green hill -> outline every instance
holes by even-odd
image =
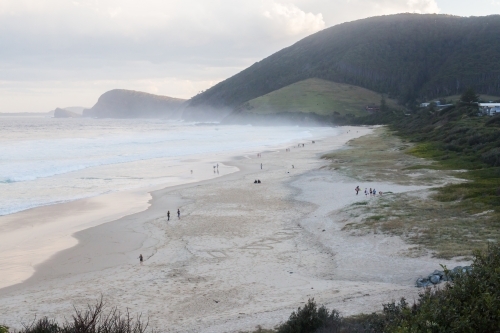
[[[323,116],[329,116],[333,114],[361,116],[368,114],[364,107],[371,105],[379,106],[381,99],[381,95],[369,90],[360,87],[328,81],[320,79],[308,79],[290,85],[249,101],[245,103],[236,110],[237,113],[270,114],[284,112],[292,112],[313,113]],[[387,100],[388,105],[392,107],[397,107],[395,100]]]
[[[401,104],[410,105],[440,96],[460,94],[466,87],[473,87],[479,94],[500,95],[500,57],[500,38],[500,15],[481,17],[460,17],[441,15],[398,14],[370,18],[342,24],[318,32],[272,55],[189,100],[183,115],[184,119],[193,119],[204,114],[205,110],[233,110],[244,103],[294,83],[311,78],[316,78],[363,87],[379,93],[386,93]]]

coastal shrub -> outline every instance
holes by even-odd
[[[84,311],[75,308],[75,312],[70,320],[62,324],[57,323],[57,322],[46,317],[34,321],[30,324],[25,326],[19,333],[145,333],[148,323],[141,320],[141,315],[133,318],[128,311],[123,314],[114,308],[109,311],[105,311],[102,298],[93,306],[89,305]]]
[[[9,332],[9,328],[6,326],[0,325],[0,333],[7,333]]]
[[[57,333],[62,332],[62,327],[60,327],[56,321],[46,318],[48,317],[43,317],[42,319],[36,320],[29,325],[24,328],[25,329],[20,332],[33,333]]]
[[[332,325],[341,319],[338,312],[333,309],[331,313],[322,305],[319,309],[313,299],[309,299],[307,303],[303,308],[299,307],[297,311],[292,312],[287,322],[284,323],[278,327],[277,332],[280,333],[311,333],[315,332],[319,329],[324,327],[328,324]]]
[[[482,160],[486,163],[493,166],[500,166],[500,148],[494,148],[496,149],[492,149],[482,155]]]
[[[427,289],[420,297],[416,305],[411,310],[408,306],[402,309],[396,322],[388,325],[388,332],[399,333],[428,332],[500,332],[500,247],[495,245],[490,247],[484,252],[476,252],[471,270],[454,276],[453,283],[448,284],[442,289]]]
[[[293,312],[288,321],[278,327],[274,332],[279,333],[383,333],[385,329],[391,325],[397,324],[401,323],[402,313],[409,307],[403,298],[399,303],[392,303],[383,305],[383,313],[364,314],[348,317],[342,317],[337,310],[328,311],[324,306],[318,307],[313,298],[309,299],[307,304],[302,308],[298,308],[297,312]],[[253,333],[264,332],[262,331],[256,331]]]

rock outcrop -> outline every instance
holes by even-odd
[[[432,273],[426,277],[421,277],[416,280],[416,287],[429,287],[440,283],[446,281],[451,281],[458,275],[467,273],[471,270],[471,266],[458,266],[450,270],[445,272],[445,271],[436,270]]]
[[[155,118],[180,119],[182,111],[182,106],[185,100],[171,97],[156,95],[130,90],[116,89],[107,92],[100,96],[97,103],[90,109],[83,110],[83,117],[106,118]]]
[[[65,109],[57,108],[54,111],[54,118],[76,118],[81,117],[81,115],[77,113]]]

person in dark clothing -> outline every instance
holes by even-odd
[[[180,209],[178,209],[177,213],[179,220],[180,218]]]
[[[167,211],[167,219],[169,222],[170,218],[170,211]]]
[[[139,257],[140,263],[141,265],[143,262],[143,257],[141,253]]]

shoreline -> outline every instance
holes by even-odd
[[[238,172],[237,168],[220,163],[220,174],[212,174],[211,164],[213,164],[207,156],[199,156],[196,160],[198,168],[196,175],[202,175],[196,178],[192,177],[173,177],[171,183],[167,184],[152,185],[79,199],[66,202],[36,207],[0,217],[0,251],[3,255],[0,259],[0,271],[10,271],[9,277],[0,280],[0,290],[25,282],[35,274],[38,266],[42,265],[60,252],[78,245],[78,240],[75,234],[97,226],[116,221],[131,215],[147,210],[152,199],[152,193],[161,189],[202,182],[208,179],[218,178],[231,173]],[[199,172],[203,165],[207,171]],[[177,167],[173,172],[179,172]]]
[[[233,161],[226,161],[219,164],[236,168],[237,171],[213,178],[165,187],[157,186],[161,189],[153,189],[146,192],[149,197],[146,209],[126,215],[119,218],[98,224],[75,232],[70,236],[76,241],[74,245],[57,251],[47,259],[35,266],[35,272],[26,280],[0,289],[0,296],[14,292],[41,282],[74,274],[82,274],[97,271],[122,265],[136,263],[138,259],[137,249],[147,249],[155,244],[147,240],[147,232],[142,225],[145,220],[157,219],[165,216],[166,209],[161,209],[160,205],[170,201],[169,205],[175,207],[181,207],[189,202],[168,194],[172,192],[222,181],[237,178],[242,175],[257,172],[257,170],[250,171],[244,166],[239,166]],[[95,247],[96,241],[107,242],[109,246],[103,247]],[[83,265],[78,261],[72,261],[76,257],[84,257],[87,262]],[[171,220],[177,220],[176,211],[171,210]],[[112,239],[107,238],[106,235],[113,235]],[[91,257],[93,261],[91,265],[88,264]],[[102,239],[95,238],[104,235]],[[125,253],[134,253],[126,256]],[[147,253],[144,260],[148,259]]]
[[[262,159],[251,159],[240,156],[229,162],[240,168],[239,172],[203,182],[155,191],[149,208],[145,211],[77,233],[80,242],[77,246],[61,252],[44,265],[30,282],[0,290],[0,313],[9,313],[2,320],[14,328],[38,314],[61,320],[70,313],[73,306],[80,307],[90,304],[101,294],[110,306],[125,307],[149,317],[151,327],[171,332],[236,332],[254,329],[256,325],[271,327],[286,319],[297,306],[313,297],[318,302],[337,309],[345,315],[376,311],[385,303],[404,296],[410,299],[420,292],[411,282],[415,274],[437,268],[443,260],[427,257],[412,259],[400,253],[409,246],[396,237],[382,235],[352,236],[341,230],[345,223],[337,213],[337,209],[364,199],[353,195],[354,184],[362,184],[333,170],[322,170],[330,163],[319,158],[330,151],[344,148],[347,141],[372,132],[370,128],[343,127],[338,136],[317,140],[315,145],[308,143],[305,148],[294,148],[290,153],[275,151],[264,153]],[[164,217],[168,201],[181,206],[182,216],[168,221]],[[128,244],[141,243],[138,248],[119,248],[115,241]],[[127,243],[122,240],[135,237],[139,228],[146,236]],[[390,185],[395,192],[418,188]],[[141,252],[147,260],[140,266],[137,257]],[[253,184],[254,178],[262,179],[262,184]],[[264,170],[260,170],[259,163],[264,162]],[[380,182],[381,189],[388,185]]]

